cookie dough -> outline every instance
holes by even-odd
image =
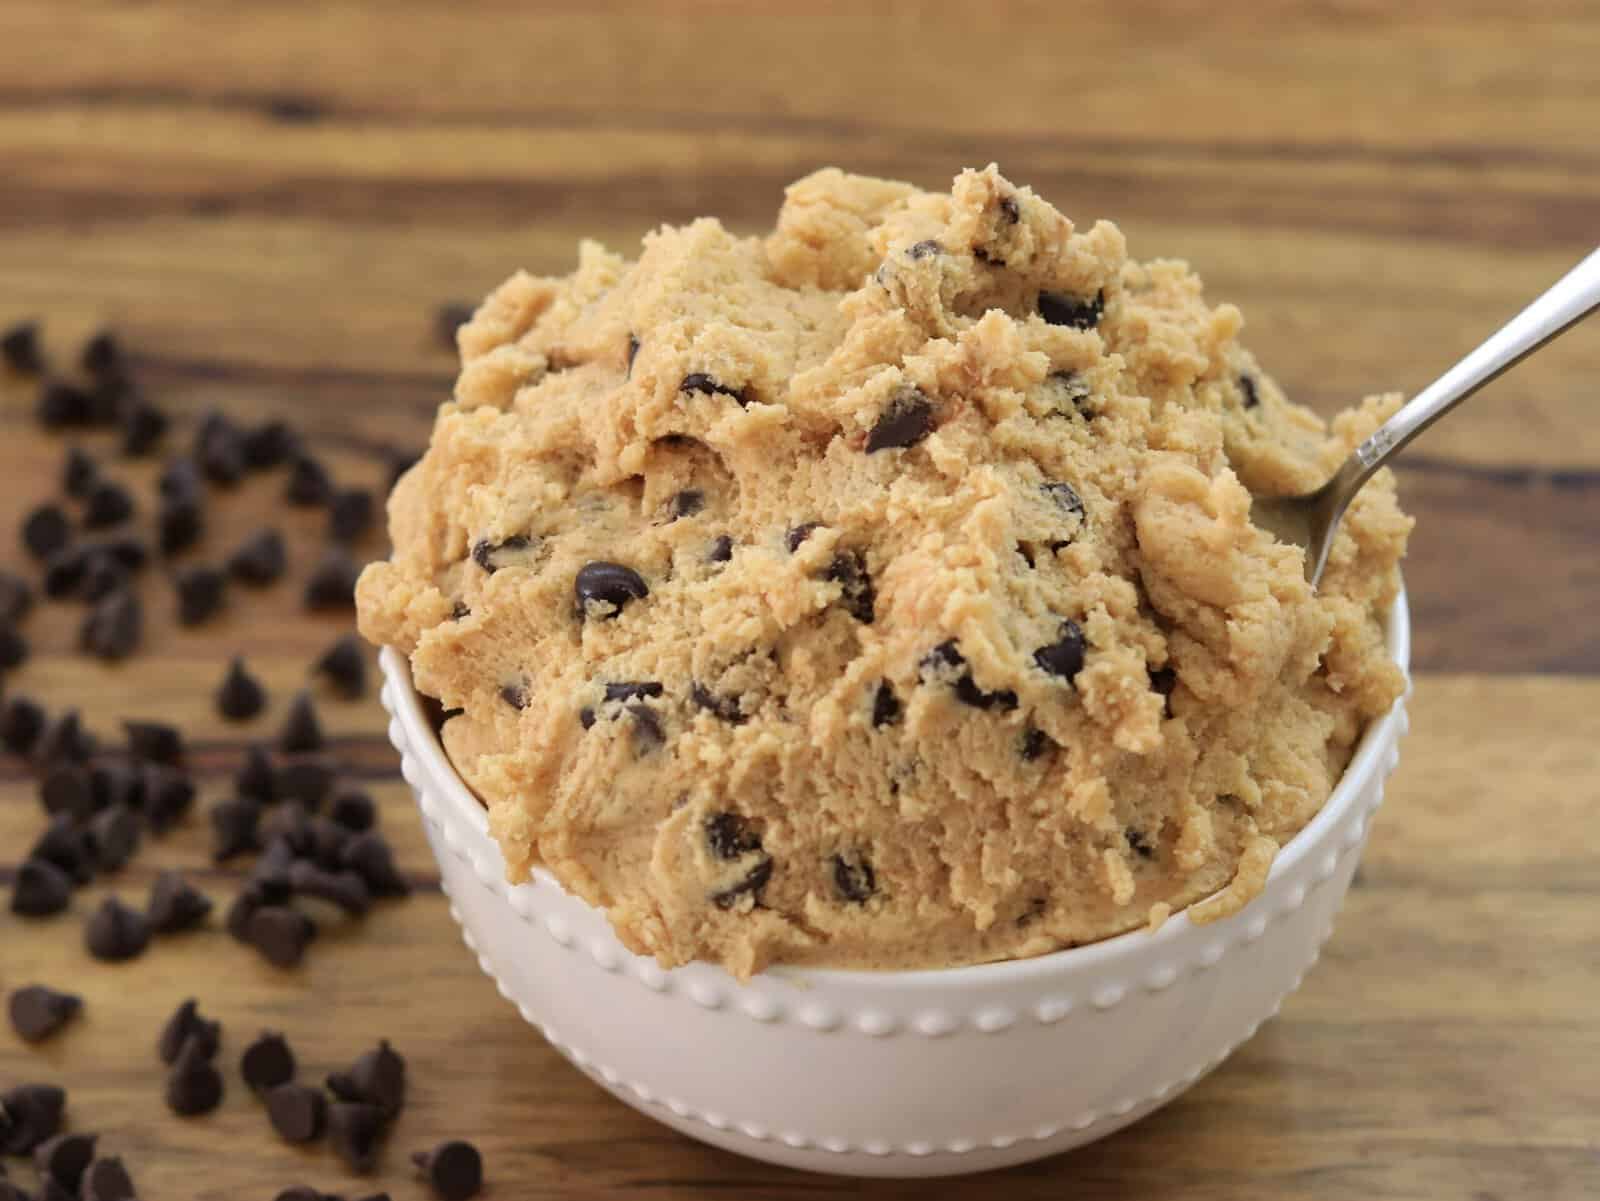
[[[1249,493],[1309,491],[1399,403],[1374,397],[1330,424],[1290,402],[1238,342],[1240,312],[1208,302],[1185,263],[1128,260],[1120,230],[1104,220],[1085,230],[992,168],[961,173],[948,196],[824,169],[791,186],[770,236],[737,237],[711,218],[649,234],[634,262],[586,242],[569,277],[510,277],[458,333],[463,370],[424,455],[389,500],[393,556],[366,569],[358,590],[362,632],[409,655],[418,688],[457,714],[441,730],[450,758],[484,802],[513,880],[540,866],[608,916],[625,944],[668,965],[710,959],[743,977],[775,962],[880,968],[938,967],[1033,955],[1119,933],[1199,901],[1198,918],[1236,908],[1258,889],[1273,855],[1325,802],[1366,722],[1387,710],[1403,686],[1382,635],[1409,529],[1386,472],[1351,507],[1317,595],[1303,581],[1301,553],[1250,524]]]

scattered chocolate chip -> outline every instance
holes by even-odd
[[[624,565],[605,561],[592,561],[579,570],[575,579],[574,588],[579,619],[590,616],[603,620],[616,618],[631,600],[646,598],[650,590],[639,573]]]
[[[82,764],[70,761],[63,761],[50,767],[39,781],[39,800],[46,813],[66,815],[77,821],[87,820],[95,808],[91,774]]]
[[[452,1140],[440,1144],[430,1151],[420,1151],[412,1154],[412,1161],[420,1173],[428,1180],[436,1195],[446,1201],[467,1201],[478,1194],[482,1186],[482,1158],[477,1149],[466,1141]]]
[[[0,671],[13,669],[23,664],[29,656],[29,646],[23,636],[10,625],[0,624]]]
[[[247,749],[245,762],[234,777],[235,794],[265,804],[271,803],[278,798],[277,777],[265,747],[260,744],[253,744]]]
[[[8,698],[0,710],[0,744],[13,753],[25,756],[32,751],[46,728],[47,720],[44,709],[29,698],[20,695]]]
[[[283,536],[277,529],[266,528],[248,537],[226,560],[226,568],[229,574],[241,582],[254,587],[267,586],[281,578],[287,568],[287,555]]]
[[[406,1065],[404,1059],[387,1040],[380,1040],[378,1044],[358,1057],[346,1072],[332,1074],[327,1081],[329,1089],[342,1101],[366,1103],[377,1107],[387,1121],[395,1117],[403,1107],[406,1089]]]
[[[112,561],[129,574],[140,572],[147,565],[149,558],[149,549],[143,541],[133,536],[122,536],[105,540],[90,548],[92,552]]]
[[[282,764],[276,772],[275,791],[280,798],[302,801],[310,811],[320,808],[331,790],[337,774],[335,766],[320,756],[309,755],[297,757]]]
[[[475,309],[473,304],[461,302],[448,302],[437,306],[434,315],[434,330],[437,341],[445,348],[453,352],[457,347],[457,334],[460,328],[472,319]]]
[[[99,478],[99,470],[95,461],[82,447],[70,446],[67,451],[63,464],[61,477],[63,490],[70,496],[81,498],[87,497]]]
[[[104,755],[90,765],[90,782],[94,809],[98,812],[119,806],[137,809],[144,804],[144,780],[142,771],[137,763],[119,755]]]
[[[240,797],[217,801],[210,807],[209,816],[213,832],[212,857],[214,862],[221,863],[241,854],[251,853],[259,848],[258,832],[261,813],[261,804],[253,799]]]
[[[329,871],[308,860],[293,861],[288,872],[289,883],[294,895],[317,899],[335,906],[350,916],[362,916],[371,906],[371,894],[362,877],[352,869]]]
[[[138,848],[140,833],[139,820],[132,809],[124,804],[118,804],[95,815],[89,824],[88,835],[98,870],[103,873],[115,872],[126,865]]]
[[[81,1201],[135,1201],[137,1195],[132,1181],[120,1158],[113,1156],[102,1156],[91,1162],[81,1181]]]
[[[366,534],[373,524],[376,508],[371,492],[365,489],[351,488],[337,491],[330,500],[328,534],[335,542],[350,543],[357,541]]]
[[[321,1089],[299,1083],[285,1082],[271,1088],[266,1092],[265,1101],[270,1122],[275,1132],[287,1142],[295,1144],[310,1142],[321,1136],[326,1122],[327,1102]]]
[[[902,713],[902,706],[888,681],[881,681],[874,695],[871,720],[874,728],[895,724],[899,721]]]
[[[914,388],[905,388],[896,394],[881,413],[868,435],[865,447],[867,453],[894,448],[908,448],[919,443],[931,433],[935,426],[933,406],[925,394]]]
[[[0,623],[13,624],[22,621],[31,610],[33,603],[33,592],[26,579],[0,568]]]
[[[672,497],[669,507],[669,520],[677,520],[695,515],[704,509],[705,497],[703,491],[696,489],[686,489],[678,492]]]
[[[192,886],[177,871],[167,870],[161,872],[152,883],[146,913],[153,932],[160,934],[169,934],[183,932],[197,928],[205,922],[213,907],[212,901]]]
[[[39,339],[39,322],[28,320],[13,324],[0,333],[0,358],[11,371],[21,374],[35,375],[44,369],[44,358]]]
[[[949,640],[935,647],[923,660],[921,666],[924,676],[933,675],[944,678],[950,682],[958,700],[969,706],[985,710],[997,707],[1004,710],[1016,709],[1018,701],[1015,692],[1009,689],[986,692],[979,688],[974,680],[964,657],[959,651],[955,640]]]
[[[1125,830],[1125,838],[1131,850],[1144,859],[1153,859],[1155,855],[1155,847],[1142,832],[1134,828],[1130,827]]]
[[[926,239],[917,242],[908,247],[906,253],[909,259],[917,261],[936,256],[943,253],[943,246],[935,239]]]
[[[224,928],[231,937],[240,942],[248,942],[249,922],[264,904],[268,903],[268,888],[261,881],[252,879],[234,896],[224,916]],[[282,899],[274,897],[274,904]]]
[[[742,711],[738,698],[719,696],[697,681],[692,681],[690,688],[688,698],[693,705],[710,713],[720,720],[735,725],[743,724],[748,718]]]
[[[33,757],[40,765],[51,765],[61,762],[86,763],[95,751],[95,739],[82,728],[80,716],[76,709],[67,709],[45,727],[33,747]]]
[[[705,820],[705,831],[708,844],[715,855],[722,860],[732,860],[761,849],[762,845],[761,839],[744,816],[731,812],[720,812],[712,815]]]
[[[66,1100],[65,1090],[52,1084],[30,1083],[14,1087],[0,1095],[0,1154],[27,1155],[59,1132]]]
[[[91,654],[105,661],[118,661],[126,658],[136,650],[142,638],[143,628],[143,606],[137,594],[124,586],[100,599],[86,617],[80,629],[80,644]]]
[[[663,685],[658,681],[607,682],[604,686],[604,700],[619,702],[659,697],[663,695]]]
[[[307,853],[312,862],[330,871],[343,870],[345,866],[343,857],[345,848],[352,838],[351,832],[325,816],[315,815],[309,817],[306,826],[310,841]]]
[[[170,428],[170,420],[164,411],[143,397],[135,396],[125,407],[120,419],[122,436],[121,447],[123,453],[130,457],[141,457],[153,451]]]
[[[93,1158],[98,1136],[82,1133],[63,1133],[55,1136],[39,1145],[33,1152],[34,1165],[42,1181],[52,1181],[70,1195],[76,1197],[85,1172]]]
[[[46,429],[55,430],[77,426],[86,426],[92,422],[95,405],[93,396],[85,389],[66,381],[54,380],[45,384],[40,393],[36,409],[37,418]]]
[[[161,497],[170,500],[198,500],[203,494],[201,474],[193,459],[185,457],[175,457],[166,463],[158,479],[158,490]]]
[[[53,816],[26,856],[29,860],[40,860],[52,864],[80,884],[89,882],[93,873],[93,852],[87,837],[72,814],[68,812],[60,812]]]
[[[785,536],[785,546],[790,553],[796,552],[799,548],[822,523],[813,521],[799,524],[786,531]]]
[[[153,833],[163,834],[187,814],[195,797],[195,787],[191,778],[183,771],[157,764],[147,764],[143,770],[145,799],[144,808],[145,821]]]
[[[737,388],[721,383],[707,373],[694,372],[685,375],[680,384],[680,391],[687,393],[699,393],[709,395],[723,395],[733,398],[742,406],[747,406],[753,398],[747,385]]]
[[[108,896],[90,916],[85,926],[85,947],[94,958],[107,962],[120,962],[132,959],[143,953],[150,939],[150,928],[144,915],[126,905],[117,896]]]
[[[1092,329],[1098,325],[1104,310],[1104,292],[1100,291],[1090,298],[1079,297],[1061,293],[1041,292],[1038,299],[1039,315],[1048,323],[1083,330]]]
[[[114,334],[107,330],[99,330],[85,343],[80,356],[80,362],[85,371],[94,376],[105,376],[121,372],[124,367],[123,355]]]
[[[32,509],[24,519],[21,529],[22,542],[28,551],[37,559],[46,560],[66,547],[71,537],[71,524],[64,510],[56,504],[44,504]]]
[[[825,580],[841,584],[841,600],[846,611],[863,624],[871,624],[874,619],[876,592],[860,552],[843,551],[835,555],[824,575]]]
[[[731,537],[727,535],[721,535],[714,540],[708,556],[708,560],[715,563],[722,563],[730,561],[733,555],[733,543]]]
[[[123,724],[126,731],[129,753],[141,761],[172,765],[183,759],[184,749],[182,734],[176,726],[163,722],[144,720],[124,720]]]
[[[876,881],[874,869],[865,858],[855,853],[833,855],[831,860],[833,881],[838,894],[845,900],[856,903],[864,903],[876,892]]]
[[[308,578],[304,594],[304,604],[310,610],[325,610],[353,607],[356,582],[361,570],[344,550],[333,546],[326,551]]]
[[[281,751],[289,754],[321,751],[326,743],[314,705],[309,693],[302,691],[294,697],[279,736],[278,745]]]
[[[319,506],[327,503],[333,491],[332,481],[326,469],[319,460],[303,452],[296,455],[292,461],[289,481],[286,488],[285,497],[290,504],[305,507]]]
[[[286,905],[262,905],[249,915],[245,928],[245,940],[252,945],[272,964],[281,968],[293,967],[300,961],[306,948],[317,932],[315,923],[306,915]]]
[[[220,412],[213,410],[204,415],[198,427],[194,447],[194,458],[204,476],[212,482],[225,487],[230,487],[238,483],[245,471],[245,464],[242,433],[232,421]]]
[[[1245,409],[1252,409],[1258,407],[1260,403],[1260,398],[1257,384],[1253,377],[1246,375],[1239,375],[1238,382],[1243,399],[1242,403]]]
[[[356,1102],[339,1101],[329,1107],[327,1121],[330,1141],[334,1150],[352,1171],[362,1174],[372,1171],[376,1164],[387,1122],[383,1111],[375,1105]]]
[[[377,819],[376,807],[370,795],[359,791],[350,791],[335,796],[329,809],[329,820],[354,833],[359,833],[373,828]]]
[[[265,690],[254,677],[247,672],[242,657],[235,657],[231,662],[227,673],[216,694],[217,707],[222,717],[234,721],[244,721],[257,716],[266,705]]]
[[[377,897],[392,897],[408,894],[411,888],[396,867],[390,846],[377,831],[368,831],[352,836],[341,851],[341,865],[353,869],[362,877],[372,894]]]
[[[260,1093],[293,1080],[296,1070],[296,1060],[284,1036],[278,1032],[264,1031],[241,1053],[240,1072],[247,1086],[256,1092]]]
[[[8,1012],[11,1023],[19,1037],[30,1043],[39,1043],[49,1038],[65,1026],[82,1008],[82,997],[56,990],[44,985],[30,985],[18,989],[11,994],[8,1001]]]
[[[212,1058],[220,1047],[221,1027],[219,1022],[206,1019],[199,1013],[197,1002],[193,997],[182,1002],[168,1019],[159,1036],[157,1050],[162,1063],[170,1065],[175,1063],[184,1045],[193,1039],[205,1058]]]
[[[206,566],[195,566],[178,572],[173,578],[178,600],[178,622],[185,626],[194,626],[203,623],[218,612],[222,606],[225,592],[225,575],[218,569]]]
[[[163,1095],[170,1110],[180,1116],[198,1116],[215,1110],[221,1102],[224,1090],[223,1078],[200,1039],[191,1036],[183,1041],[177,1057],[168,1074]]]
[[[1057,641],[1037,649],[1033,658],[1040,668],[1050,674],[1072,681],[1085,665],[1086,639],[1080,626],[1069,618],[1060,625]]]
[[[1016,224],[1020,219],[1020,208],[1015,196],[1002,196],[998,203],[1002,219],[1006,224]]]
[[[347,699],[358,699],[364,694],[366,681],[366,663],[361,639],[353,633],[342,636],[320,656],[314,664],[313,671],[327,679],[337,693]]]
[[[85,572],[78,591],[83,599],[92,603],[101,600],[126,585],[129,573],[115,559],[107,554],[86,550],[84,556]]]
[[[242,440],[242,456],[247,467],[253,470],[266,470],[280,465],[299,449],[299,439],[284,421],[270,420],[244,433]]]
[[[742,880],[726,888],[711,894],[710,900],[720,909],[730,909],[736,905],[742,896],[757,894],[771,878],[773,867],[771,857],[763,857],[751,869]]]
[[[1169,666],[1148,671],[1151,689],[1164,699],[1164,716],[1172,717],[1171,697],[1178,683],[1178,677],[1175,668]]]
[[[51,599],[61,599],[69,596],[80,589],[87,573],[88,559],[82,548],[65,547],[51,556],[46,564],[42,587],[44,594]]]

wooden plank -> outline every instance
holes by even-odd
[[[1592,820],[1593,790],[1572,786],[1600,770],[1591,732],[1568,717],[1600,702],[1600,682],[1570,678],[1431,676],[1418,683],[1413,726],[1359,879],[1322,962],[1280,1016],[1220,1070],[1150,1120],[1068,1156],[984,1178],[982,1195],[1027,1198],[1129,1196],[1304,1199],[1472,1195],[1584,1197],[1600,1188],[1591,1117],[1600,1099],[1600,1033],[1592,1019],[1594,865],[1580,831]],[[857,1184],[764,1167],[683,1140],[610,1098],[557,1056],[498,996],[460,944],[442,897],[429,891],[374,912],[359,934],[315,945],[302,971],[278,973],[211,931],[162,943],[133,965],[97,965],[82,953],[72,918],[37,925],[0,915],[4,988],[33,978],[68,983],[89,998],[86,1020],[57,1044],[35,1052],[0,1034],[0,1080],[47,1076],[71,1087],[73,1121],[127,1156],[145,1196],[262,1197],[299,1178],[354,1192],[355,1187],[324,1149],[302,1154],[279,1145],[235,1078],[220,1114],[186,1123],[161,1112],[153,1039],[168,1009],[191,992],[226,1023],[228,1063],[259,1027],[287,1029],[310,1073],[336,1068],[378,1033],[391,1037],[411,1057],[414,1101],[393,1136],[382,1183],[404,1179],[404,1153],[449,1132],[482,1140],[496,1196],[538,1199],[638,1192],[685,1200],[715,1191],[754,1200],[852,1195],[888,1198],[971,1197],[977,1182]],[[401,837],[405,867],[423,880],[432,872],[401,785],[381,787],[385,828]],[[129,873],[139,883],[159,863],[191,863],[200,841],[193,828],[144,853]],[[32,807],[13,780],[0,785],[3,820]]]

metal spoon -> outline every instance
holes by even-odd
[[[1323,572],[1340,521],[1353,497],[1377,470],[1438,419],[1528,355],[1600,307],[1600,250],[1596,250],[1529,306],[1427,388],[1414,397],[1354,451],[1328,482],[1310,494],[1296,497],[1253,497],[1251,520],[1285,543],[1304,548],[1307,581],[1315,588]]]

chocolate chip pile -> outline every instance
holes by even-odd
[[[326,547],[299,591],[306,610],[350,610],[358,567],[350,549],[373,529],[378,502],[368,489],[340,487],[295,431],[279,420],[246,429],[215,410],[202,417],[189,448],[170,453],[147,500],[80,444],[66,448],[58,495],[30,508],[18,532],[33,575],[0,569],[0,683],[30,658],[23,627],[38,602],[83,605],[77,645],[92,657],[112,662],[136,655],[142,643],[152,563],[165,564],[178,625],[201,626],[223,610],[234,588],[268,589],[286,579],[289,550],[281,530],[263,527],[211,562],[199,562],[214,492],[230,490],[248,474],[284,470],[284,503],[326,510]],[[252,858],[245,882],[225,909],[222,925],[233,938],[279,968],[294,967],[327,921],[360,919],[377,901],[409,893],[367,793],[343,782],[309,689],[295,695],[276,737],[251,742],[224,795],[205,806],[215,863]],[[68,912],[74,892],[98,877],[114,876],[147,845],[193,817],[198,793],[183,730],[167,722],[129,717],[118,740],[88,730],[75,707],[51,712],[40,699],[0,690],[0,748],[22,759],[35,775],[44,824],[14,876],[9,903],[14,915],[39,922]],[[297,1079],[296,1059],[281,1033],[263,1033],[241,1054],[239,1075],[263,1104],[270,1126],[288,1143],[324,1138],[352,1171],[370,1173],[405,1096],[405,1062],[385,1041],[318,1086]],[[99,333],[82,348],[73,380],[53,374],[34,322],[0,332],[0,365],[14,375],[37,377],[36,417],[51,432],[115,431],[124,458],[153,456],[174,437],[173,421],[146,397],[114,335]],[[99,1154],[95,1135],[62,1131],[66,1092],[54,1084],[30,1082],[0,1094],[0,1154],[33,1155],[40,1182],[34,1194],[8,1179],[0,1159],[0,1201],[123,1201],[137,1195],[120,1158]],[[157,874],[141,905],[108,895],[83,919],[82,944],[89,957],[111,964],[135,959],[163,939],[209,927],[215,902],[176,870]],[[168,1020],[157,1041],[166,1107],[192,1119],[217,1109],[227,1089],[220,1067],[221,1028],[189,1000]],[[29,1045],[46,1043],[83,1018],[82,997],[31,982],[10,992],[6,1008],[13,1030]],[[314,660],[308,672],[324,697],[354,702],[367,694],[367,664],[361,640],[345,633]],[[481,1159],[467,1144],[447,1143],[414,1159],[441,1198],[467,1198],[481,1185]],[[215,709],[227,722],[250,723],[266,711],[268,692],[242,657],[234,657],[213,685]],[[340,1201],[335,1195],[298,1186],[280,1196]],[[397,473],[416,456],[397,456]]]

